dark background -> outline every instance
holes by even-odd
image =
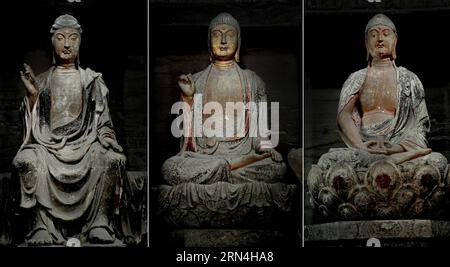
[[[84,0],[80,3],[70,3],[66,0],[50,0],[2,1],[0,7],[1,40],[0,59],[0,172],[5,173],[10,172],[12,160],[21,144],[22,140],[21,131],[22,127],[19,112],[20,103],[25,95],[25,88],[20,79],[19,73],[24,62],[28,63],[37,75],[51,66],[52,50],[50,29],[57,16],[68,13],[77,18],[83,30],[80,51],[81,68],[90,68],[102,74],[110,93],[109,98],[110,111],[119,143],[123,148],[128,160],[127,170],[146,171],[147,167],[147,14],[147,1],[102,1]]]
[[[313,164],[317,163],[319,157],[333,147],[345,147],[337,131],[336,120],[339,94],[343,84],[350,74],[367,66],[364,30],[370,18],[379,13],[385,13],[395,24],[398,34],[396,65],[405,67],[416,74],[422,82],[425,89],[427,107],[431,121],[431,131],[427,137],[431,148],[449,158],[450,154],[450,96],[449,92],[450,80],[448,63],[450,59],[450,41],[446,33],[450,24],[450,1],[404,1],[396,0],[373,3],[364,0],[342,1],[314,1],[310,0],[305,2],[304,46],[305,54],[305,178]],[[309,201],[305,201],[305,223],[309,224],[314,220]]]

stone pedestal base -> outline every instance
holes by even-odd
[[[113,242],[115,243],[107,244],[97,244],[85,243],[81,243],[79,247],[126,247],[126,245],[121,241],[117,239]],[[48,247],[76,247],[72,245],[52,245],[50,246],[45,246]],[[32,247],[30,246],[29,246],[25,243],[21,243],[23,244],[18,245],[18,247]]]
[[[311,225],[306,225],[304,234],[305,240],[305,246],[334,246],[338,247],[351,246],[368,246],[411,247],[420,247],[441,246],[450,242],[450,221],[418,220],[371,220],[369,221],[345,221]]]
[[[152,223],[153,229],[160,229],[159,233],[154,233],[153,244],[157,245],[183,247],[261,247],[300,246],[296,242],[298,235],[296,231],[297,226],[296,221],[297,217],[292,208],[297,206],[296,200],[297,186],[293,184],[256,182],[239,184],[233,184],[226,182],[219,182],[212,184],[203,184],[185,183],[173,186],[163,185],[153,189],[154,193],[155,213],[156,222]]]
[[[248,228],[275,228],[282,229],[287,220],[292,216],[291,212],[297,187],[293,184],[276,183],[272,184],[261,182],[234,184],[226,182],[219,182],[212,184],[203,184],[185,183],[173,186],[163,185],[153,189],[156,203],[156,216],[164,220],[166,224],[178,229],[195,228],[199,229],[216,228],[220,229],[233,228],[243,229]]]
[[[181,229],[170,232],[170,234],[177,246],[184,247],[275,247],[300,246],[301,243],[296,244],[296,241],[286,233],[279,230],[253,229]]]

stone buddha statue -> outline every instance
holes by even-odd
[[[71,15],[62,15],[56,19],[50,31],[52,35],[54,65],[47,71],[35,77],[30,66],[24,64],[24,71],[19,72],[27,91],[21,107],[24,125],[23,143],[13,161],[14,169],[20,179],[21,200],[20,207],[26,210],[29,218],[26,240],[28,245],[43,245],[62,244],[68,237],[81,235],[79,239],[92,243],[114,243],[117,232],[112,223],[112,215],[118,211],[125,171],[125,158],[122,147],[118,144],[109,112],[107,97],[108,91],[101,74],[91,70],[81,68],[79,64],[79,52],[82,30],[77,20]]]
[[[326,214],[344,218],[360,218],[374,216],[399,216],[410,211],[399,210],[415,204],[410,203],[418,197],[426,199],[439,190],[442,181],[441,177],[445,175],[447,160],[443,155],[431,151],[427,144],[426,135],[430,129],[430,121],[427,110],[423,85],[415,74],[403,67],[397,67],[395,63],[396,54],[397,31],[393,22],[384,14],[376,14],[368,23],[365,29],[365,41],[367,52],[368,66],[350,75],[344,84],[340,94],[337,116],[337,123],[340,135],[349,148],[333,149],[321,156],[318,163],[313,166],[308,178],[309,188],[313,203]],[[382,201],[386,207],[373,213],[372,206],[379,204],[375,196],[378,191],[388,203]],[[389,200],[392,204],[394,199],[402,206],[389,211]],[[422,201],[417,207],[416,214],[423,214],[427,209],[422,207]],[[403,198],[393,192],[407,191],[409,197]]]
[[[221,13],[211,20],[208,30],[210,64],[203,70],[194,74],[180,75],[178,83],[181,89],[181,99],[186,109],[182,111],[184,134],[181,138],[181,149],[178,154],[166,160],[162,167],[162,175],[165,182],[159,189],[158,200],[160,212],[170,225],[194,227],[202,226],[209,227],[235,226],[243,222],[256,219],[255,210],[260,209],[258,215],[264,214],[263,209],[290,210],[291,201],[296,189],[295,185],[284,184],[286,166],[281,155],[269,139],[268,135],[258,133],[253,135],[250,126],[252,114],[260,112],[259,105],[245,105],[250,102],[258,103],[267,101],[265,84],[260,77],[250,70],[243,69],[238,65],[241,40],[241,31],[238,21],[228,13]],[[196,117],[196,109],[204,107],[203,113]],[[206,112],[210,104],[215,105],[214,112]],[[203,130],[203,134],[197,135],[198,126]],[[229,103],[233,103],[234,110],[227,107]],[[260,122],[268,122],[266,117]],[[237,131],[227,131],[233,128]]]
[[[239,24],[230,14],[222,13],[212,20],[209,27],[209,45],[211,64],[204,70],[193,75],[181,75],[179,82],[183,101],[193,108],[195,104],[204,105],[214,102],[219,104],[224,109],[224,114],[217,115],[218,111],[212,114],[203,114],[202,119],[203,125],[208,126],[207,120],[214,116],[223,116],[226,121],[231,117],[238,127],[242,125],[244,135],[216,136],[185,136],[182,141],[182,147],[179,154],[168,159],[164,164],[162,168],[163,177],[168,184],[174,185],[184,182],[191,182],[203,184],[209,184],[220,181],[235,183],[240,183],[256,181],[275,182],[281,180],[286,171],[286,166],[282,161],[282,156],[272,147],[265,147],[261,145],[261,138],[249,136],[249,112],[244,105],[238,107],[237,111],[226,108],[227,103],[267,102],[266,89],[263,81],[253,71],[241,69],[238,64],[241,38]],[[194,94],[201,95],[202,103],[194,103]],[[196,126],[193,120],[185,119],[193,124],[188,126],[191,130]],[[212,128],[221,126],[209,124]]]
[[[429,154],[432,150],[427,148],[425,135],[429,130],[429,119],[425,103],[423,86],[417,76],[404,68],[395,66],[397,34],[395,26],[390,19],[383,15],[378,15],[369,21],[365,32],[369,66],[365,69],[351,75],[344,85],[340,98],[337,122],[344,141],[350,147],[366,150],[370,153],[392,155],[397,163]]]

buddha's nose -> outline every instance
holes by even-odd
[[[222,44],[226,44],[227,42],[225,33],[223,36],[222,34],[221,43]]]

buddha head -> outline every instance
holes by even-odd
[[[367,51],[367,59],[370,63],[374,59],[379,60],[389,58],[392,60],[396,60],[396,54],[397,32],[395,26],[391,20],[387,16],[383,14],[378,14],[370,19],[365,29],[365,43]]]
[[[211,60],[222,61],[226,61],[233,60],[239,62],[239,52],[241,40],[240,33],[240,27],[238,21],[234,17],[227,13],[221,13],[211,20],[208,31],[208,38],[210,57]]]
[[[81,27],[78,23],[77,19],[70,15],[67,14],[57,17],[50,31],[52,35],[51,39],[54,48],[53,57],[53,64],[59,63],[66,64],[74,63],[78,65],[79,63],[79,50],[81,39],[81,35],[82,31]]]

